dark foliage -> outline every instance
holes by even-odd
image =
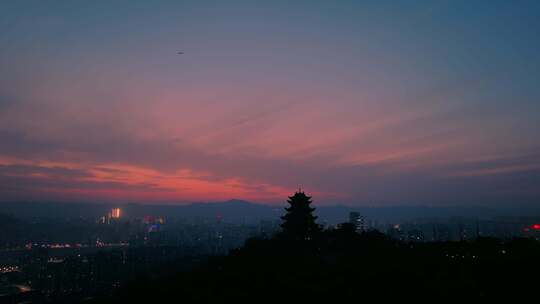
[[[229,303],[243,301],[274,303],[286,301],[326,301],[330,303],[348,300],[362,301],[366,299],[385,300],[425,300],[442,301],[457,300],[461,301],[482,300],[516,300],[535,293],[537,275],[540,270],[540,243],[534,240],[517,239],[504,243],[494,239],[479,239],[473,242],[458,242],[411,244],[395,242],[379,232],[373,231],[358,234],[344,224],[340,229],[325,232],[315,241],[295,241],[283,239],[261,240],[253,239],[247,242],[244,248],[232,252],[229,256],[210,260],[205,266],[189,271],[180,272],[166,279],[137,281],[122,289],[113,298],[95,299],[96,303],[162,302],[167,303]]]

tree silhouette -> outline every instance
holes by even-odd
[[[284,238],[292,240],[310,240],[319,235],[321,229],[319,225],[314,222],[318,218],[312,214],[315,208],[310,207],[311,201],[311,197],[307,196],[302,191],[298,191],[287,200],[290,205],[291,206],[284,209],[288,212],[282,217],[283,222],[281,226],[283,230],[282,235]]]

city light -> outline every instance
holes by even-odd
[[[113,208],[111,212],[111,217],[117,219],[119,219],[121,215],[121,209],[119,208]]]

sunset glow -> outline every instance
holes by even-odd
[[[63,2],[16,2],[0,4],[0,67],[0,194],[2,200],[62,200],[178,203],[225,200],[233,198],[272,203],[281,201],[300,186],[310,191],[320,204],[384,205],[389,204],[477,204],[534,203],[540,198],[539,66],[537,30],[540,24],[528,8],[497,1],[492,6],[508,13],[496,18],[486,9],[464,2],[401,4],[398,10],[353,2],[339,5],[321,1],[308,6],[277,1],[259,5],[247,2],[234,8],[226,1],[204,6],[198,1],[153,5],[149,3],[108,3],[79,5]],[[469,14],[460,14],[466,5]]]

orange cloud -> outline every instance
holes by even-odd
[[[0,166],[24,166],[25,170],[17,176],[27,178],[67,180],[78,186],[69,186],[63,187],[58,185],[39,188],[38,192],[52,194],[62,197],[123,200],[166,201],[216,200],[236,198],[264,201],[283,200],[292,190],[258,181],[248,182],[240,178],[215,179],[210,172],[194,172],[188,169],[181,169],[171,173],[165,173],[152,169],[124,164],[84,164],[44,161],[32,161],[5,157],[1,157]],[[76,170],[85,173],[74,178],[68,176],[64,177],[42,170],[51,168],[56,169]]]

